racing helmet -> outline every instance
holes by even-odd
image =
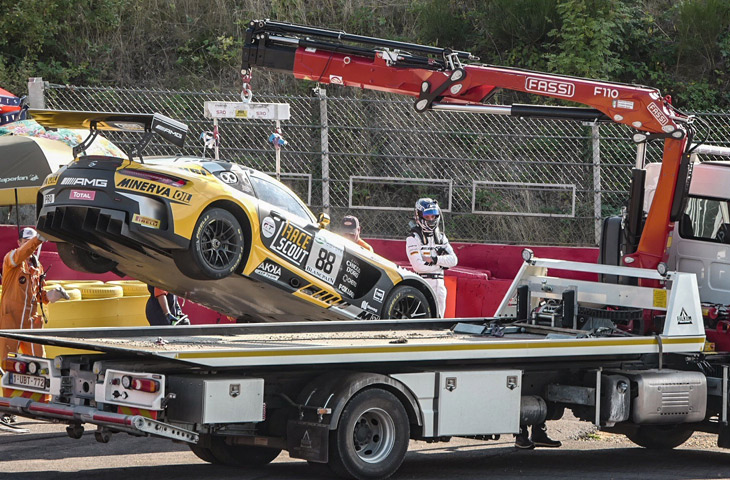
[[[437,228],[440,217],[440,209],[437,202],[430,198],[420,198],[415,205],[415,219],[417,223],[421,228],[424,233],[432,233]]]

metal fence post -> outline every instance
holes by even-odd
[[[42,109],[46,109],[45,98],[45,86],[42,77],[30,77],[28,80],[28,104],[31,108]]]
[[[329,170],[329,147],[327,101],[327,93],[325,89],[318,86],[314,90],[319,99],[320,117],[321,146],[322,194],[322,201],[323,211],[329,215],[330,213],[330,187],[329,183],[330,179]]]
[[[602,222],[602,203],[601,182],[600,147],[600,129],[598,123],[593,123],[591,126],[592,148],[593,170],[594,205],[594,215],[595,243],[600,246]]]

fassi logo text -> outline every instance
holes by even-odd
[[[548,80],[534,77],[528,77],[525,82],[525,89],[529,92],[540,93],[565,97],[569,98],[574,96],[575,92],[575,85],[571,83],[552,80]]]

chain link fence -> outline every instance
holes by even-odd
[[[618,213],[627,200],[631,171],[636,155],[629,127],[611,124],[589,125],[578,122],[542,120],[442,112],[416,113],[411,101],[398,96],[365,92],[358,98],[333,96],[336,86],[326,92],[319,88],[313,96],[256,95],[253,101],[291,104],[291,120],[282,123],[284,138],[290,143],[281,152],[282,181],[291,187],[316,212],[330,212],[335,230],[342,215],[353,214],[360,218],[364,237],[403,238],[416,200],[424,195],[436,198],[444,211],[445,231],[452,241],[499,243],[567,245],[596,245],[601,217]],[[189,125],[188,141],[183,151],[153,139],[146,154],[180,154],[213,156],[200,139],[202,133],[213,129],[212,120],[203,118],[204,101],[241,101],[239,92],[200,92],[87,87],[45,84],[43,99],[46,108],[56,109],[139,112],[160,112]],[[274,129],[274,123],[256,120],[218,120],[221,134],[220,157],[268,172],[275,171],[275,152],[267,139]],[[697,140],[730,147],[730,113],[699,113]],[[661,142],[655,142],[647,149],[650,162],[661,157]],[[135,141],[128,136],[111,136],[116,143],[123,144]]]

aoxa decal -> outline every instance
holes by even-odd
[[[117,188],[135,191],[164,197],[174,201],[186,204],[189,204],[192,198],[192,194],[183,191],[169,186],[137,179],[123,178],[116,184]]]

